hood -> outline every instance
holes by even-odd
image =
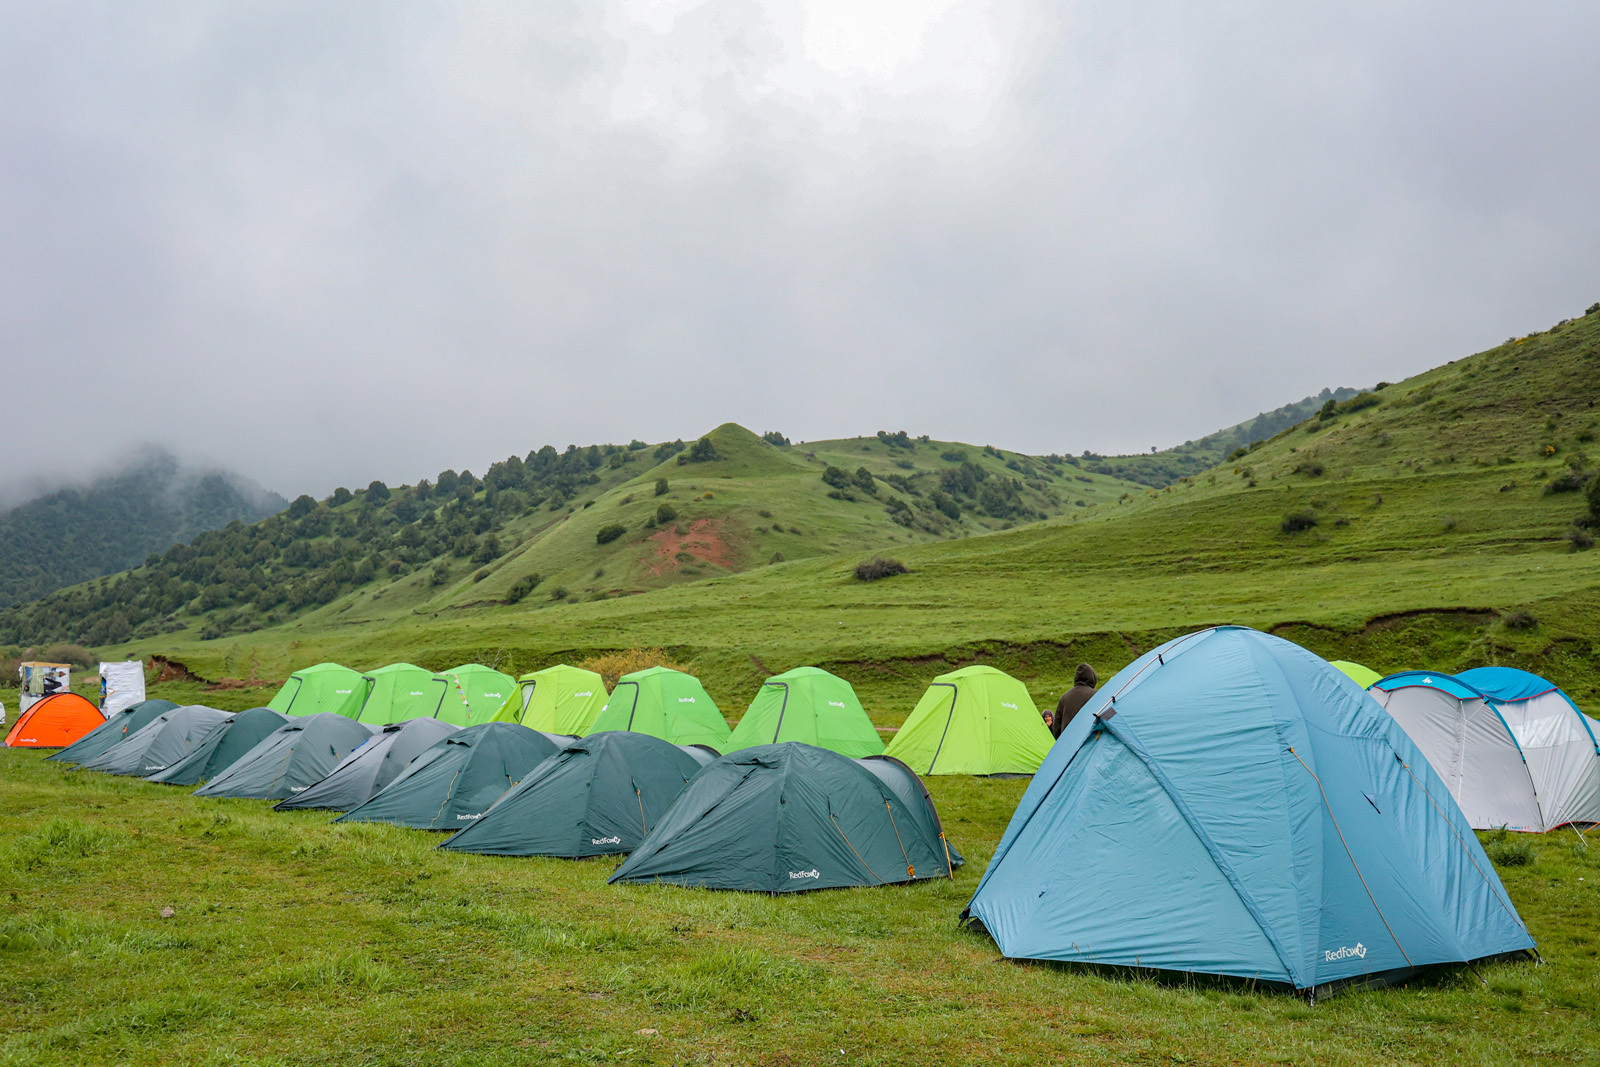
[[[1079,664],[1076,669],[1073,683],[1078,686],[1087,686],[1092,688],[1098,686],[1098,677],[1094,669],[1089,664]]]

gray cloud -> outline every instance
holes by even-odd
[[[1319,12],[1271,4],[1084,3],[796,4],[677,1],[651,4],[37,5],[0,12],[0,367],[13,390],[5,421],[7,479],[102,464],[143,440],[231,467],[285,493],[473,467],[543,444],[686,436],[728,419],[809,438],[897,429],[1037,451],[1134,450],[1177,442],[1324,387],[1392,380],[1578,312],[1600,296],[1600,72],[1590,56],[1600,12],[1582,6],[1358,2]],[[70,432],[51,431],[62,409],[22,398],[29,392],[69,396]]]

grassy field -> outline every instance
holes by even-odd
[[[1294,997],[1237,984],[1193,983],[1002,960],[989,940],[955,924],[1026,782],[960,778],[929,781],[951,838],[970,860],[953,881],[783,897],[603,884],[615,861],[521,860],[438,853],[435,835],[375,825],[332,825],[325,814],[273,814],[265,802],[197,800],[184,790],[58,768],[31,751],[3,751],[0,766],[0,1064],[476,1064],[615,1061],[670,1064],[937,1063],[1593,1063],[1600,1038],[1600,842],[1589,852],[1571,832],[1487,842],[1513,898],[1540,944],[1545,961],[1436,972],[1406,987],[1343,994],[1310,1008]]]

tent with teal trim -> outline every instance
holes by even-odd
[[[186,757],[162,770],[147,776],[145,780],[158,783],[191,786],[218,776],[269,736],[289,722],[289,717],[265,707],[258,707],[235,713],[210,730]]]
[[[445,722],[460,726],[470,726],[494,720],[507,700],[514,697],[516,684],[510,675],[480,664],[468,663],[440,672],[447,683],[445,696],[436,717]]]
[[[920,774],[1023,775],[1035,773],[1054,741],[1024,684],[992,666],[974,665],[936,677],[884,751],[886,755],[902,760]]]
[[[597,718],[608,703],[608,695],[602,676],[595,672],[563,663],[521,676],[516,682],[516,690],[503,705],[496,717],[497,721],[515,722],[536,730],[581,736],[593,732]]]
[[[368,740],[352,751],[325,777],[274,806],[279,811],[314,809],[348,811],[369,800],[396,778],[413,759],[442,738],[458,731],[460,727],[437,719],[415,718],[383,726]]]
[[[647,733],[677,745],[700,744],[709,746],[720,753],[726,750],[729,740],[729,728],[719,709],[696,677],[658,665],[622,676],[605,705],[590,727],[588,733],[623,730]]]
[[[723,748],[728,752],[755,746],[792,741],[825,748],[852,758],[884,753],[883,743],[849,682],[817,667],[802,666],[767,679]]]
[[[1104,685],[1070,723],[1029,785],[964,914],[990,933],[1004,956],[1231,976],[1279,984],[1314,998],[1348,983],[1401,980],[1427,966],[1531,953],[1535,945],[1460,809],[1410,738],[1359,685],[1316,655],[1279,638],[1240,627],[1219,627],[1175,639],[1140,657]]]
[[[194,792],[194,796],[264,799],[280,800],[301,791],[323,778],[351,751],[370,739],[373,730],[366,725],[334,712],[305,716],[294,716],[228,767]]]
[[[231,713],[201,705],[190,705],[169,709],[146,726],[82,765],[83,769],[115,774],[142,777],[161,771],[185,758],[202,744],[206,736],[218,725],[230,717]]]
[[[1538,794],[1541,813],[1547,827],[1600,823],[1600,745],[1591,721],[1562,689],[1540,676],[1514,668],[1493,666],[1466,670],[1457,677],[1491,699],[1519,745]]]
[[[46,761],[81,765],[97,757],[115,745],[141,730],[166,712],[178,707],[174,702],[162,699],[150,699],[129,706],[113,714],[105,721],[72,744],[49,756],[45,757]]]
[[[359,672],[335,663],[325,662],[293,672],[285,683],[265,706],[284,715],[301,716],[322,713],[336,713],[355,719],[367,695],[367,684]]]

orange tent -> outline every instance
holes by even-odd
[[[67,692],[50,695],[40,700],[19,716],[3,742],[7,747],[60,748],[73,743],[107,720],[91,701],[74,693]]]

